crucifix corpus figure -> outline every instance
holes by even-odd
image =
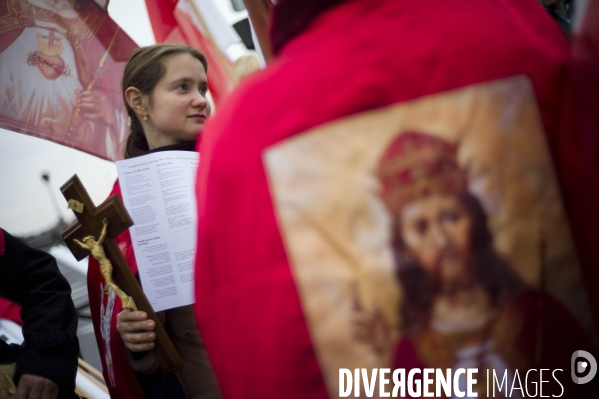
[[[102,246],[107,233],[108,220],[104,217],[102,231],[99,239],[96,241],[93,235],[86,236],[82,242],[76,239],[73,240],[83,248],[89,250],[94,258],[99,262],[102,274],[106,282],[115,292],[122,302],[123,309],[129,309],[133,311],[138,310],[132,297],[123,292],[112,280],[112,265],[110,261],[106,256],[105,252]]]

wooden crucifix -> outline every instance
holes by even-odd
[[[147,313],[149,318],[155,322],[156,344],[153,351],[161,367],[166,374],[183,368],[180,357],[131,270],[114,238],[123,231],[134,224],[118,195],[113,195],[98,207],[95,206],[77,175],[76,174],[61,187],[61,191],[74,212],[78,222],[65,231],[62,236],[66,244],[77,260],[82,260],[90,253],[81,242],[91,248],[92,244],[100,243],[104,251],[106,257],[112,265],[112,280],[117,287],[132,298],[137,308]]]

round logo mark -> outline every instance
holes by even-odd
[[[573,381],[577,384],[585,384],[591,381],[595,376],[597,372],[597,363],[595,359],[589,352],[582,350],[578,350],[572,354],[571,361],[571,376]],[[588,374],[582,377],[577,376],[586,373]],[[580,360],[581,357],[585,360]]]

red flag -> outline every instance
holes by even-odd
[[[230,89],[230,72],[231,64],[214,44],[200,19],[201,17],[194,5],[187,0],[146,0],[147,9],[157,43],[183,43],[198,49],[206,56],[208,63],[208,81],[210,92],[217,106]]]
[[[121,146],[127,135],[127,116],[123,106],[120,82],[124,66],[136,45],[110,18],[105,10],[92,0],[78,1],[73,5],[56,5],[24,0],[10,0],[0,3],[0,71],[0,127],[43,138],[87,152],[105,159],[116,159],[121,157]]]

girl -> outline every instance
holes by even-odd
[[[88,273],[88,287],[94,327],[103,365],[103,373],[112,398],[221,398],[220,393],[197,327],[192,306],[179,307],[159,313],[167,332],[183,361],[184,369],[172,374],[164,374],[150,350],[155,346],[154,322],[149,320],[145,312],[122,310],[122,304],[112,288],[104,282],[97,261],[90,257],[90,265]],[[211,112],[211,107],[206,97],[208,87],[206,78],[207,62],[203,54],[190,47],[181,45],[156,45],[138,49],[134,52],[125,68],[122,83],[122,89],[131,129],[125,148],[125,159],[160,151],[179,150],[193,151],[200,132]],[[128,230],[115,237],[132,271],[137,274],[137,265]],[[111,194],[121,195],[118,180]]]

